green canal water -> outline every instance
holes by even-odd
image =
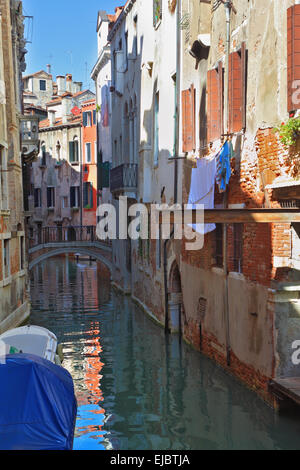
[[[63,345],[65,361],[64,365],[73,376],[78,403],[78,416],[74,446],[75,450],[148,450],[233,449],[300,449],[300,418],[293,415],[278,415],[255,395],[209,360],[179,341],[176,336],[166,340],[163,330],[152,322],[131,300],[116,293],[111,287],[108,279],[97,272],[97,265],[84,261],[77,262],[66,257],[52,259],[34,268],[31,277],[32,311],[31,323],[46,327],[54,332]]]

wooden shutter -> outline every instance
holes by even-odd
[[[111,187],[110,186],[110,164],[109,162],[99,163],[100,173],[100,189],[107,188]]]
[[[75,158],[74,152],[75,154],[74,149],[74,142],[72,141],[70,142],[69,143],[69,160],[71,163],[74,162],[74,156]]]
[[[85,182],[83,185],[83,203],[84,207],[88,206],[89,202],[89,196],[88,198],[89,194],[89,183]]]
[[[192,151],[196,149],[196,115],[195,111],[196,95],[196,91],[193,85],[187,90],[182,91],[182,137],[183,141],[182,150],[184,152],[188,152]]]
[[[287,79],[288,111],[289,112],[300,109],[300,96],[296,89],[300,88],[296,81],[300,81],[300,5],[294,5],[287,10]],[[294,92],[295,93],[294,100],[293,97]]]
[[[96,115],[96,110],[94,110],[93,113],[93,123],[95,126],[97,122]]]
[[[207,76],[207,141],[212,142],[220,138],[224,131],[223,118],[224,87],[222,62],[219,62],[218,68],[208,71]]]
[[[35,188],[34,191],[34,206],[35,208],[39,207],[39,203],[38,192],[39,190]]]
[[[87,113],[85,112],[83,112],[83,126],[86,127],[87,127]]]
[[[90,191],[90,207],[93,208],[93,187],[92,183],[89,183]]]
[[[245,43],[243,43],[241,48],[239,51],[231,53],[229,59],[229,124],[228,122],[229,132],[236,133],[241,131],[246,125],[246,97],[247,77],[246,54],[246,50]]]
[[[71,187],[70,190],[70,204],[71,208],[75,207],[75,187]]]

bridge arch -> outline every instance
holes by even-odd
[[[85,255],[91,257],[104,264],[109,270],[112,275],[113,266],[111,262],[104,256],[99,252],[91,248],[77,247],[68,247],[64,246],[59,248],[53,248],[45,252],[45,247],[41,251],[43,252],[35,258],[30,262],[28,267],[30,272],[36,265],[50,258],[64,254],[76,254]]]

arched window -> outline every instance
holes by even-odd
[[[75,164],[79,163],[79,147],[78,138],[79,137],[75,136],[72,141],[69,142],[69,160],[71,164]]]
[[[46,166],[46,145],[44,141],[43,141],[41,145],[41,164],[42,166]]]
[[[57,141],[56,148],[56,157],[57,161],[60,161],[61,157],[61,146],[59,141]]]

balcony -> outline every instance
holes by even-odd
[[[110,186],[111,192],[136,192],[138,184],[138,164],[123,164],[111,170],[110,175]]]
[[[35,160],[38,155],[39,151],[39,120],[38,116],[29,115],[27,116],[21,116],[20,121],[20,125],[22,144],[22,156],[26,163],[29,163]]]

